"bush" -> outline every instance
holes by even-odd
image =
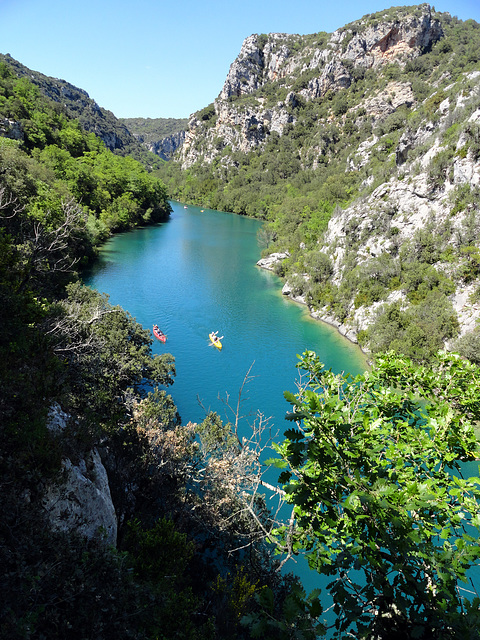
[[[454,154],[454,149],[447,149],[438,152],[430,162],[428,169],[428,178],[430,186],[434,189],[438,189],[442,187],[447,180],[451,180],[450,172],[453,171],[451,161]]]
[[[305,254],[304,258],[305,268],[314,283],[326,282],[330,278],[333,273],[333,265],[330,258],[324,253],[320,251],[313,250]]]
[[[458,321],[451,302],[445,294],[441,294],[436,290],[431,290],[419,304],[414,305],[403,311],[398,303],[385,306],[379,310],[376,320],[368,329],[368,336],[369,348],[373,354],[393,350],[411,358],[416,362],[426,362],[439,350],[444,348],[445,341],[450,340],[458,334]]]
[[[214,118],[215,114],[215,108],[213,103],[211,103],[196,114],[199,119],[206,122]]]
[[[456,340],[453,344],[453,349],[476,365],[480,365],[480,329],[477,327],[472,331],[465,334]]]
[[[291,288],[292,295],[296,297],[303,296],[307,292],[309,288],[309,284],[303,276],[299,274],[293,274],[288,276],[288,283]]]

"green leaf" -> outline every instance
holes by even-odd
[[[287,401],[288,402],[293,405],[299,405],[299,403],[295,395],[292,393],[288,391],[284,391],[284,394],[283,392],[284,397]]]
[[[288,429],[288,430],[284,432],[285,437],[292,441],[296,441],[301,440],[304,438],[304,434],[302,432],[297,429]]]
[[[265,465],[270,466],[272,466],[276,468],[283,469],[287,467],[289,463],[285,460],[276,458],[270,458],[266,460],[265,461]]]

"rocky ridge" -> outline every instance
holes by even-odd
[[[454,347],[455,336],[470,336],[480,315],[480,284],[477,271],[480,140],[480,61],[475,51],[477,23],[467,25],[424,4],[414,7],[397,7],[360,19],[331,34],[319,33],[308,36],[277,34],[248,36],[229,71],[222,90],[207,114],[200,112],[191,117],[184,145],[176,157],[183,169],[200,176],[199,183],[210,175],[222,195],[211,198],[231,211],[257,215],[254,202],[256,186],[260,195],[258,215],[274,221],[266,226],[271,235],[272,254],[258,263],[286,277],[284,294],[309,305],[313,316],[337,326],[341,333],[367,350],[381,314],[395,307],[414,328],[428,292],[437,291],[445,312],[452,304],[452,325],[444,333],[443,344]],[[309,229],[308,217],[318,206],[319,182],[328,178],[347,185],[350,176],[355,182],[356,201],[345,197],[316,241]],[[311,258],[330,263],[331,273],[326,280],[312,278],[308,263]],[[290,235],[283,233],[276,216],[290,224]],[[421,273],[436,280],[436,284],[418,281]],[[417,282],[410,281],[409,269],[416,269]],[[272,179],[258,177],[261,170]],[[318,180],[316,187],[302,188]]]
[[[18,77],[26,77],[48,98],[62,105],[69,117],[76,119],[86,131],[94,133],[102,139],[108,149],[123,154],[127,153],[141,157],[145,152],[142,146],[124,124],[110,111],[99,106],[89,95],[86,91],[62,79],[54,78],[28,68],[7,54],[0,54],[0,61],[4,61],[15,72]],[[22,134],[16,130],[20,127],[19,123],[9,125],[0,123],[0,128],[11,127],[7,130],[8,136],[18,139]]]
[[[399,173],[377,187],[366,197],[361,198],[345,209],[338,208],[329,222],[327,231],[319,244],[319,249],[331,258],[333,266],[332,282],[340,285],[345,275],[347,256],[357,265],[366,265],[383,255],[395,255],[399,247],[412,240],[419,230],[435,229],[447,233],[446,246],[455,247],[470,225],[474,225],[472,232],[478,237],[478,223],[471,218],[472,206],[452,214],[452,205],[458,190],[465,186],[473,189],[480,187],[480,156],[469,146],[466,134],[460,136],[455,146],[455,153],[439,184],[432,186],[431,172],[437,158],[446,148],[444,133],[468,112],[467,123],[477,131],[480,126],[480,71],[468,74],[452,88],[451,96],[439,105],[440,116],[436,121],[421,125],[417,130],[404,132],[393,152]],[[390,293],[385,299],[368,306],[351,304],[345,319],[340,321],[328,307],[310,309],[313,316],[337,327],[342,335],[357,343],[358,332],[368,328],[376,320],[378,309],[395,301],[408,305],[403,292],[398,290]],[[474,330],[480,316],[480,303],[470,301],[475,285],[458,282],[451,299],[459,322],[460,336]],[[351,163],[355,168],[367,163],[372,148],[378,140],[374,136],[356,150],[351,159]],[[287,256],[277,253],[258,262],[260,267],[272,269]],[[306,303],[306,297],[296,295],[290,283],[286,281],[282,292],[298,302]],[[438,270],[450,275],[452,265],[447,262],[436,264]],[[421,155],[415,155],[415,150],[427,143],[428,150]],[[468,96],[463,88],[467,82],[470,88]]]
[[[170,160],[174,154],[183,144],[185,140],[186,131],[180,131],[154,142],[145,142],[140,139],[140,141],[148,150],[162,158],[164,160]]]
[[[221,92],[214,102],[215,117],[206,124],[194,113],[190,119],[184,145],[179,153],[183,169],[188,168],[200,159],[210,164],[225,147],[246,152],[264,144],[269,134],[275,132],[281,135],[286,125],[296,123],[292,109],[298,101],[310,101],[349,87],[357,70],[378,69],[394,61],[404,65],[430,47],[443,35],[439,20],[433,17],[429,5],[421,5],[402,14],[398,11],[381,21],[370,21],[368,16],[329,35],[302,36],[285,34],[251,35],[244,42],[238,57],[232,64]],[[385,93],[364,106],[371,113],[378,113],[379,117],[385,117],[385,111],[395,110],[401,104],[412,105],[413,99],[409,85],[393,86]],[[261,93],[272,83],[282,84],[286,98],[269,105],[268,92]],[[238,98],[244,98],[246,103],[238,102]]]
[[[165,160],[170,160],[178,148],[181,147],[185,139],[185,131],[188,119],[162,118],[122,118],[120,120],[135,137],[138,142],[151,152]]]

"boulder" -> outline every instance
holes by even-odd
[[[286,253],[273,253],[266,257],[261,259],[257,262],[257,266],[269,270],[273,270],[277,263],[281,262],[289,256],[289,254],[285,252]]]
[[[63,473],[63,481],[58,484],[49,486],[44,496],[44,506],[48,514],[53,529],[66,532],[73,531],[89,539],[97,538],[103,540],[110,545],[115,545],[117,538],[117,523],[115,511],[111,497],[107,474],[104,466],[97,451],[93,450],[75,465],[67,458],[62,461]]]
[[[93,449],[74,464],[68,457],[62,460],[62,472],[60,480],[46,487],[43,503],[53,529],[66,532],[75,532],[89,539],[100,539],[111,545],[115,545],[117,538],[117,522],[115,510],[112,500],[107,473],[97,450]],[[58,405],[54,405],[51,409],[49,416],[48,426],[51,431],[58,435],[65,429],[69,417]]]

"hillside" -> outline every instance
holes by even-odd
[[[148,152],[145,148],[119,119],[111,112],[99,106],[88,94],[85,90],[79,88],[64,80],[50,77],[28,68],[7,54],[0,54],[0,61],[5,62],[18,78],[26,78],[36,86],[45,97],[61,106],[69,117],[76,120],[85,131],[93,133],[101,139],[109,150],[120,155],[130,155],[149,168],[157,168],[162,162],[153,154]]]
[[[136,159],[110,150],[93,131],[95,117],[85,127],[70,115],[73,107],[61,104],[54,87],[67,90],[67,84],[47,79],[42,87],[9,63],[0,61],[0,402],[0,591],[0,638],[5,640],[38,639],[197,639],[251,636],[240,627],[240,616],[257,608],[252,595],[263,588],[278,597],[276,609],[283,607],[293,580],[279,575],[258,530],[265,517],[264,501],[259,497],[251,509],[259,521],[246,516],[240,486],[245,487],[245,469],[259,468],[258,458],[212,413],[201,425],[183,424],[168,389],[175,379],[175,361],[170,353],[152,354],[153,336],[126,311],[110,303],[107,295],[82,286],[80,272],[93,261],[99,245],[113,233],[167,221],[171,211],[164,185]],[[71,99],[83,116],[95,105],[83,91],[71,88]]]
[[[140,142],[150,151],[165,160],[171,159],[176,150],[182,145],[185,139],[185,133],[189,119],[157,118],[158,119],[145,118],[128,118],[120,120],[136,138]]]
[[[480,602],[465,579],[479,562],[480,481],[469,469],[479,461],[480,390],[478,333],[467,333],[478,317],[480,261],[478,214],[480,139],[479,24],[464,23],[422,5],[368,16],[332,34],[249,36],[232,65],[220,97],[190,118],[185,142],[168,164],[151,155],[122,123],[74,85],[30,71],[6,55],[0,61],[0,327],[0,640],[278,640],[330,638],[460,640],[480,638]],[[168,221],[171,209],[165,185],[155,174],[162,172],[171,195],[263,219],[264,265],[286,279],[284,291],[375,353],[390,346],[413,357],[382,353],[366,373],[354,379],[325,370],[315,353],[307,350],[299,357],[297,393],[286,391],[288,429],[278,437],[263,414],[240,416],[248,372],[232,405],[232,424],[209,411],[200,424],[183,424],[169,391],[177,373],[170,353],[154,354],[152,334],[106,295],[82,285],[81,272],[110,234]],[[296,579],[280,570],[301,553],[323,586],[307,594]],[[165,122],[135,120],[129,126],[155,139]],[[473,362],[454,353],[432,353],[447,340]],[[248,422],[249,437],[238,429],[242,419]]]
[[[474,360],[480,362],[479,337],[474,329],[479,313],[478,190],[480,171],[478,140],[480,93],[480,26],[473,21],[463,22],[422,5],[396,8],[362,18],[330,34],[320,32],[306,36],[282,34],[252,35],[245,40],[216,101],[191,117],[184,145],[161,173],[172,196],[206,206],[259,217],[266,221],[262,236],[266,254],[280,254],[274,270],[286,280],[285,293],[310,305],[313,315],[338,326],[341,332],[373,353],[390,347],[422,361],[444,345],[453,345]]]

